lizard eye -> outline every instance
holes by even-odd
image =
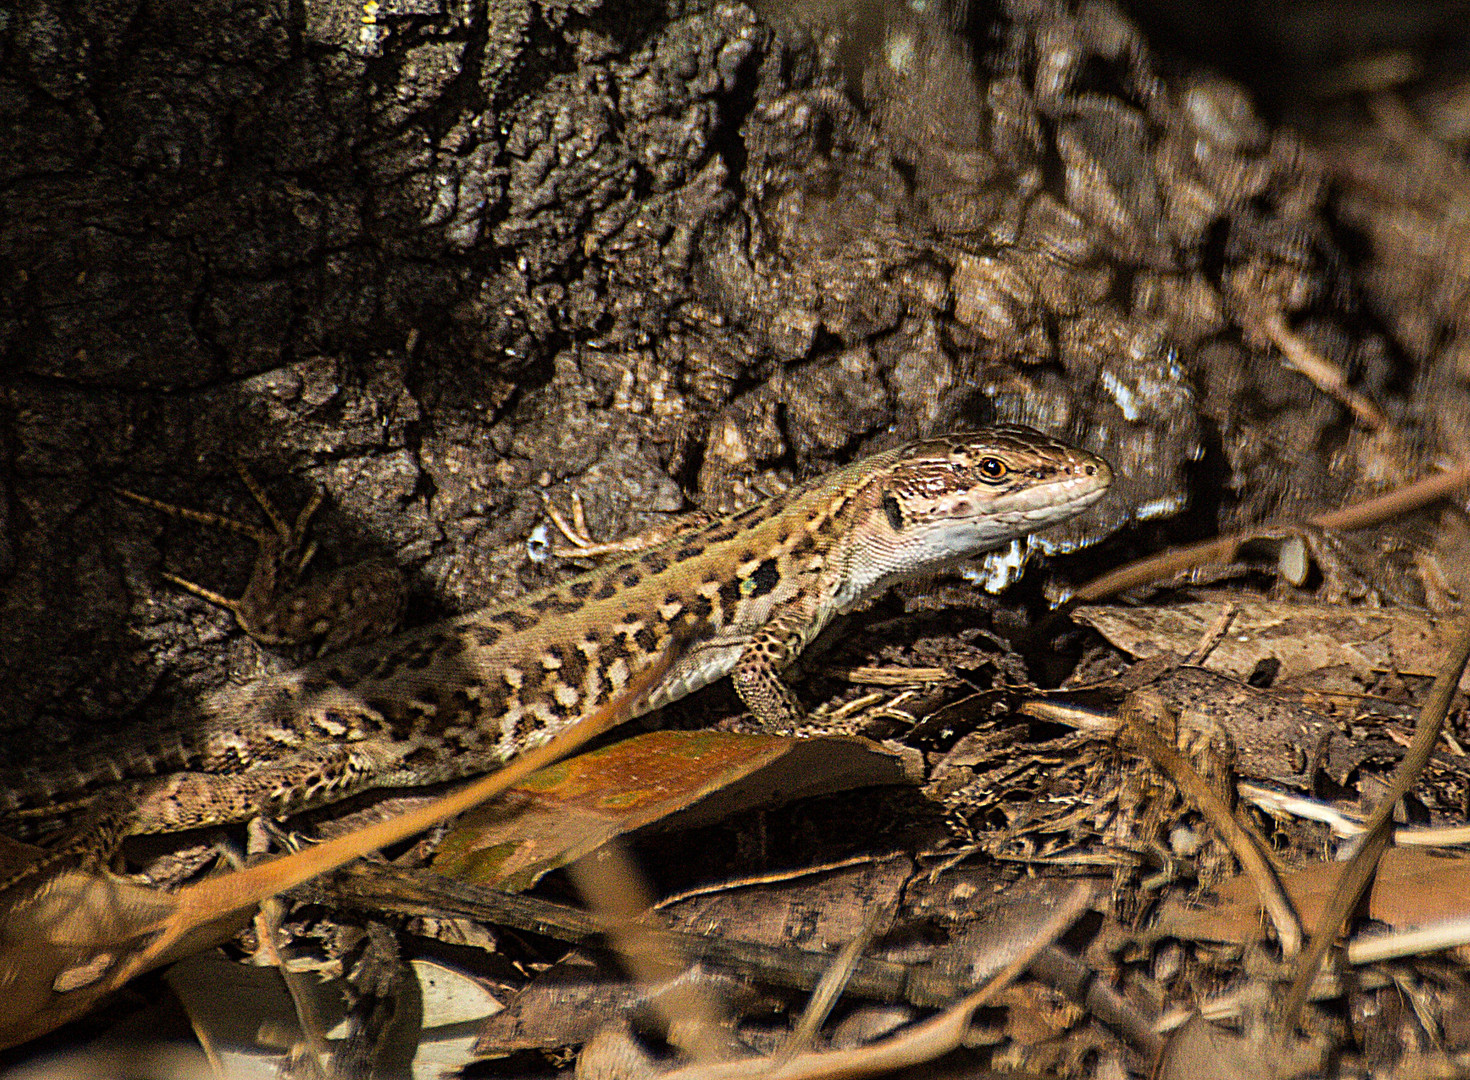
[[[882,497],[881,504],[890,525],[895,532],[902,530],[904,524],[902,510],[898,501],[892,493],[887,493]]]
[[[1005,463],[996,457],[985,457],[978,464],[978,470],[981,478],[986,481],[992,483],[998,482],[1008,475],[1009,469]]]

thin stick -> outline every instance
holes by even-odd
[[[1460,633],[1421,710],[1415,732],[1389,788],[1369,818],[1359,849],[1343,870],[1329,904],[1323,912],[1307,949],[1300,959],[1277,1026],[1276,1036],[1283,1043],[1293,1032],[1327,952],[1359,902],[1391,838],[1392,815],[1399,800],[1409,793],[1430,759],[1470,654],[1470,617],[1465,618]]]
[[[1301,952],[1302,928],[1296,912],[1263,849],[1193,766],[1160,735],[1155,726],[1155,719],[1167,714],[1167,707],[1158,696],[1147,691],[1139,691],[1130,695],[1122,711],[1127,737],[1169,777],[1182,793],[1209,821],[1226,842],[1255,886],[1274,925],[1284,954],[1291,958]]]
[[[1074,602],[1092,602],[1121,591],[1169,579],[1181,572],[1201,566],[1229,562],[1235,558],[1241,546],[1259,533],[1257,531],[1236,533],[1139,560],[1093,579],[1080,587],[1073,596]],[[1342,530],[1356,529],[1379,523],[1452,494],[1470,483],[1470,461],[1456,467],[1421,479],[1367,500],[1313,517],[1307,523],[1313,527]]]

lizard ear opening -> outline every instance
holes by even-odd
[[[902,510],[898,501],[892,493],[886,493],[880,501],[890,525],[896,533],[903,530],[904,523]]]

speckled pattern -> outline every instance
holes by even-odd
[[[294,671],[223,691],[203,703],[199,722],[94,758],[71,758],[4,777],[0,811],[14,820],[106,812],[108,837],[170,831],[298,811],[374,787],[421,785],[486,770],[574,725],[676,650],[668,671],[630,711],[630,717],[672,702],[730,673],[745,704],[768,727],[795,725],[802,714],[778,675],[830,621],[901,578],[926,573],[1077,514],[1103,496],[1113,477],[1103,460],[1024,427],[999,427],[921,441],[869,457],[758,504],[526,597],[333,656]]]

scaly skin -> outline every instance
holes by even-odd
[[[97,756],[37,767],[0,780],[0,819],[60,819],[84,810],[111,843],[131,834],[159,833],[298,812],[372,788],[429,784],[489,770],[577,723],[675,647],[680,655],[628,718],[680,699],[728,674],[754,716],[771,728],[795,724],[801,710],[778,675],[830,621],[902,579],[922,575],[1073,517],[1103,496],[1112,474],[1103,460],[1026,428],[1005,426],[929,439],[863,459],[756,505],[523,598],[333,655],[295,671],[219,692],[203,701],[188,724]]]

